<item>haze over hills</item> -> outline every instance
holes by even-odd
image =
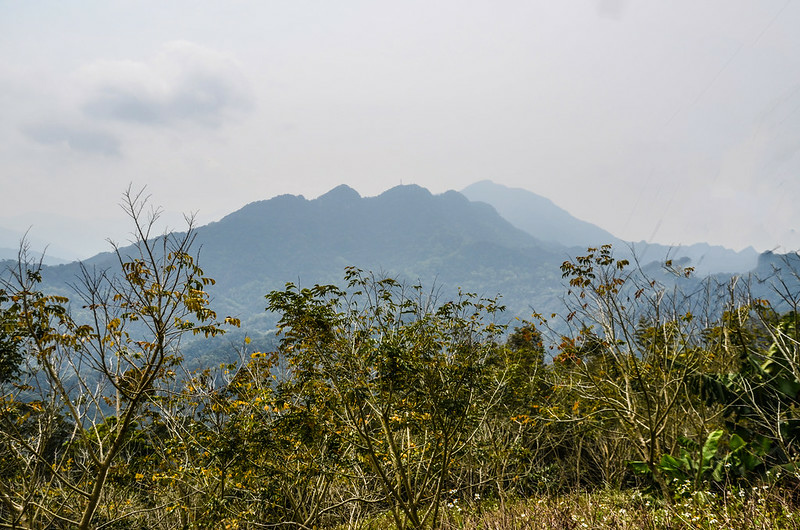
[[[549,199],[524,189],[506,187],[484,179],[465,188],[460,192],[470,200],[484,202],[494,207],[498,213],[516,227],[545,240],[569,247],[585,247],[608,243],[618,246],[625,243],[610,233],[590,223],[577,218],[555,204]]]
[[[503,302],[509,306],[509,317],[530,314],[530,306],[552,305],[559,290],[560,265],[568,256],[563,246],[541,241],[513,226],[488,205],[470,201],[455,190],[436,196],[423,188],[413,185],[395,187],[376,197],[361,197],[355,190],[343,185],[311,201],[301,196],[285,195],[249,204],[216,222],[197,228],[196,232],[201,264],[206,273],[218,281],[212,292],[216,307],[223,313],[241,317],[246,322],[264,322],[265,294],[291,281],[305,288],[318,283],[341,283],[345,266],[355,266],[411,282],[421,281],[426,288],[439,287],[443,297],[455,296],[458,288],[486,296],[503,295]],[[46,278],[57,283],[68,281],[77,274],[78,264],[48,267]],[[85,266],[103,269],[116,266],[114,255],[105,253],[84,261]]]
[[[41,252],[31,251],[29,254],[32,258],[37,260],[42,259],[42,263],[46,265],[52,265],[65,264],[74,261],[57,257],[47,253],[42,254]],[[18,260],[19,248],[0,247],[0,261],[5,260]]]
[[[264,331],[274,326],[274,317],[265,313],[265,294],[292,281],[302,287],[328,283],[342,283],[344,267],[352,266],[440,290],[443,300],[457,295],[458,289],[490,297],[500,294],[509,319],[529,317],[532,309],[545,313],[559,310],[563,292],[560,263],[585,251],[586,246],[613,242],[617,252],[624,244],[604,230],[574,218],[549,201],[523,190],[512,190],[485,181],[465,190],[472,198],[482,198],[487,202],[476,202],[453,190],[436,196],[416,185],[397,186],[375,197],[362,197],[350,187],[342,185],[313,200],[287,194],[251,203],[219,220],[196,228],[196,241],[201,267],[218,283],[210,290],[218,313],[242,318],[246,328]],[[684,265],[693,265],[713,271],[708,256],[725,258],[723,265],[734,263],[741,253],[697,244],[669,255]],[[73,264],[45,267],[45,282],[69,296],[65,284],[75,281],[81,266]],[[113,253],[102,253],[83,262],[91,270],[115,269],[119,265]],[[649,271],[658,274],[669,247],[651,245],[645,249],[652,260]],[[502,198],[513,197],[516,227],[501,215],[507,207]],[[526,226],[535,231],[533,235],[521,229]],[[699,257],[683,250],[700,252]],[[735,271],[746,272],[755,265]]]
[[[32,236],[24,231],[19,231],[10,229],[0,226],[0,260],[10,259],[14,260],[18,259],[20,242],[25,238],[31,248],[30,255],[36,259],[43,259],[43,263],[47,265],[54,265],[71,262],[74,256],[66,249],[55,246],[50,246],[44,239]]]
[[[53,264],[88,259],[109,248],[109,240],[126,242],[130,236],[130,220],[120,212],[114,217],[86,217],[86,213],[70,216],[45,212],[36,212],[15,216],[0,216],[0,248],[13,249],[13,255],[9,258],[16,258],[20,240],[25,236],[31,250],[38,253],[44,253],[46,262]],[[180,212],[166,211],[160,210],[159,221],[156,227],[161,230],[171,227],[179,229],[184,225],[184,214]],[[5,259],[6,255],[0,255],[0,259]]]
[[[739,252],[719,246],[702,243],[669,246],[642,241],[636,243],[624,241],[595,225],[578,219],[546,198],[524,189],[507,187],[485,180],[471,185],[461,191],[469,200],[486,202],[495,208],[501,215],[515,226],[536,237],[571,247],[578,247],[582,250],[608,243],[613,244],[617,254],[632,249],[639,261],[645,264],[654,261],[662,262],[668,259],[687,258],[698,274],[705,275],[716,273],[742,273],[756,268],[758,253],[751,246]]]

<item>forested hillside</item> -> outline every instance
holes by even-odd
[[[196,228],[196,242],[206,271],[220,282],[209,290],[218,308],[243,320],[246,329],[273,328],[276,318],[264,313],[263,294],[290,281],[303,286],[340,281],[343,268],[355,264],[366,270],[379,271],[411,283],[421,281],[452,297],[459,289],[487,296],[501,295],[509,317],[528,318],[534,309],[547,314],[558,307],[561,281],[557,268],[566,259],[583,251],[586,247],[614,243],[618,255],[632,260],[629,245],[553,206],[538,209],[528,196],[487,182],[475,186],[470,197],[485,195],[487,201],[508,191],[516,198],[518,215],[527,215],[532,224],[527,225],[512,215],[520,230],[483,202],[471,202],[455,191],[434,195],[417,185],[398,186],[376,197],[360,197],[356,191],[343,185],[312,201],[292,194],[252,203],[216,222]],[[701,245],[680,249],[640,244],[633,247],[643,266],[659,268],[666,258],[692,267],[701,273],[747,273],[755,267],[755,254],[738,257],[735,252]],[[44,282],[62,294],[69,295],[67,285],[80,275],[79,263],[44,268]],[[118,267],[117,259],[109,252],[84,261],[83,266],[100,270]],[[538,224],[533,220],[552,216],[551,224]]]
[[[209,291],[220,310],[241,318],[248,330],[274,327],[276,319],[264,313],[264,294],[291,281],[305,287],[340,281],[344,268],[351,265],[397,277],[411,283],[420,281],[450,297],[460,289],[488,296],[501,294],[511,316],[529,316],[532,307],[553,307],[559,283],[558,266],[568,255],[562,246],[540,241],[511,225],[486,204],[470,202],[457,192],[434,195],[419,186],[398,186],[376,197],[363,198],[346,186],[341,186],[314,200],[288,195],[249,204],[217,222],[196,228],[196,244],[206,272],[219,281]],[[69,291],[63,287],[79,275],[80,265],[72,264],[44,268],[44,281],[66,296]],[[118,267],[117,259],[109,252],[84,261],[84,267],[101,270]],[[122,254],[130,251],[122,244]]]
[[[693,271],[676,262],[642,267],[616,256],[608,244],[553,263],[553,250],[509,226],[492,211],[452,193],[437,197],[411,186],[365,201],[344,187],[314,201],[289,196],[253,204],[208,227],[149,238],[143,198],[129,192],[124,199],[139,242],[84,264],[70,299],[50,291],[35,259],[12,264],[0,284],[0,466],[0,521],[8,528],[589,528],[798,528],[800,356],[798,256],[764,256],[759,265],[765,284],[743,278],[693,278]],[[560,281],[558,309],[510,323],[496,296],[435,290],[430,283],[398,279],[383,272],[347,266],[336,279],[247,286],[275,318],[280,334],[272,350],[242,338],[237,361],[190,369],[184,359],[186,340],[211,341],[241,328],[240,318],[219,308],[209,293],[267,263],[290,272],[312,247],[328,259],[369,258],[355,242],[384,235],[396,235],[399,247],[378,241],[403,272],[434,246],[469,271],[500,271],[511,247],[546,256],[534,265]],[[384,225],[355,227],[370,207],[387,218]],[[226,274],[216,276],[204,260],[226,260]],[[293,228],[302,222],[307,239],[297,242]],[[306,266],[309,274],[329,270],[320,262]],[[419,209],[408,211],[407,195],[416,196]],[[244,253],[266,236],[259,254]]]

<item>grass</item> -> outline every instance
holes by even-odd
[[[627,491],[611,490],[563,495],[546,495],[536,498],[510,500],[503,502],[493,499],[450,500],[446,503],[439,530],[475,530],[482,529],[505,530],[562,530],[607,529],[622,530],[645,529],[660,530],[697,529],[800,530],[800,505],[795,492],[770,486],[758,485],[721,492],[698,492],[678,498],[671,505],[633,490]],[[351,528],[395,529],[392,519],[385,514],[364,522]]]

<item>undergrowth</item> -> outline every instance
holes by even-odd
[[[800,530],[800,499],[795,491],[764,484],[714,492],[708,491],[680,494],[670,503],[636,491],[607,490],[559,495],[547,495],[525,499],[452,499],[444,503],[442,518],[437,527],[443,530],[471,530],[483,529],[506,530],[544,529],[563,530],[604,529],[624,530],[643,529],[661,530],[706,529]],[[396,525],[387,513],[370,519],[353,523],[345,528],[382,529],[395,529]]]

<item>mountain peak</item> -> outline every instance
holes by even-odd
[[[408,185],[400,185],[393,187],[379,195],[379,197],[387,198],[390,197],[419,198],[425,198],[434,196],[429,190],[416,184],[412,184]]]
[[[507,187],[488,180],[482,180],[463,189],[461,193],[470,200],[485,202],[491,205],[505,218],[517,227],[540,239],[573,247],[595,246],[606,243],[615,243],[620,242],[613,235],[590,223],[580,220],[555,204],[549,199],[524,189]]]
[[[507,188],[488,179],[483,179],[472,184],[466,187],[465,190],[478,190],[482,189],[503,188]]]
[[[359,199],[361,198],[360,194],[354,189],[342,183],[341,185],[337,186],[319,197],[315,200],[325,202],[348,202]]]

